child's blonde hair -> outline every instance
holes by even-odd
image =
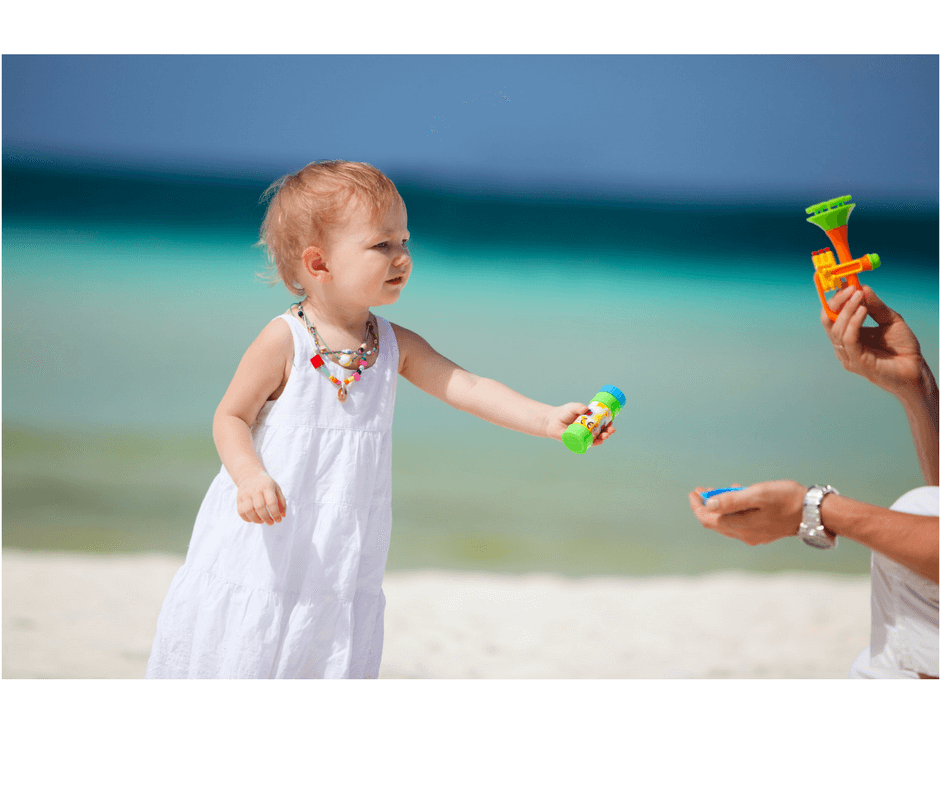
[[[265,247],[269,262],[269,282],[282,281],[289,291],[298,296],[306,295],[294,276],[295,267],[302,258],[303,250],[312,244],[321,244],[330,225],[339,221],[352,198],[358,197],[371,207],[373,220],[387,212],[401,197],[390,179],[370,164],[337,160],[320,160],[309,164],[298,172],[286,175],[274,182],[264,193],[261,200],[270,199],[261,228],[259,244]]]

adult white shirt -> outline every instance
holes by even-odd
[[[877,552],[872,551],[871,570],[871,629],[870,646],[858,656],[850,671],[850,678],[885,679],[917,678],[922,674],[937,677],[940,673],[940,647],[938,641],[938,585]],[[936,517],[940,511],[940,487],[921,487],[906,493],[892,506],[892,510]]]

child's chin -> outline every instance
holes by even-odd
[[[384,292],[377,297],[374,306],[378,306],[396,303],[399,299],[401,295],[402,289],[398,288],[397,290]]]

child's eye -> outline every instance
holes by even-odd
[[[388,244],[387,242],[381,242],[377,244],[376,244],[374,248],[387,248]]]

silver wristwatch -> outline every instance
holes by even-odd
[[[823,499],[829,493],[839,494],[837,490],[831,486],[814,485],[810,487],[804,497],[802,512],[802,521],[800,525],[798,535],[806,544],[819,549],[828,549],[836,547],[837,541],[837,536],[825,528],[821,520],[820,506]]]

